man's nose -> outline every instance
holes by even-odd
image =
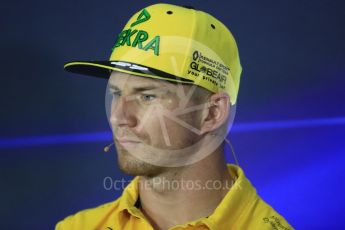
[[[123,96],[119,96],[118,98],[112,101],[111,110],[110,121],[112,125],[119,126],[124,126],[135,127],[137,124],[137,120],[135,116],[134,109],[132,104],[131,101],[129,101],[127,97]]]

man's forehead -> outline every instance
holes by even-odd
[[[149,86],[157,88],[168,88],[172,91],[177,85],[164,80],[149,78],[151,77],[137,76],[130,74],[119,72],[112,72],[109,79],[109,85],[113,87],[115,87],[121,89],[125,87],[129,88],[134,87],[132,88],[141,87],[145,87]]]

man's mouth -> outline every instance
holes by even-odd
[[[125,147],[134,147],[141,143],[141,142],[136,139],[124,138],[116,138],[116,142]]]

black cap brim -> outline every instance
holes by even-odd
[[[73,61],[65,64],[64,69],[69,72],[79,74],[91,76],[108,79],[112,71],[117,71],[125,73],[132,74],[138,76],[148,77],[156,79],[166,80],[174,82],[177,82],[191,84],[194,82],[192,80],[181,78],[163,71],[159,70],[149,67],[133,63],[120,61]]]

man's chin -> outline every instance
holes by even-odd
[[[159,175],[163,170],[163,167],[158,166],[150,164],[139,159],[127,152],[125,154],[123,151],[119,152],[118,153],[118,164],[121,171],[129,175],[138,176],[147,176],[151,177]]]

